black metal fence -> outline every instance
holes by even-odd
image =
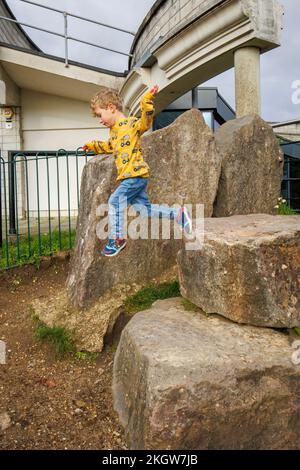
[[[59,251],[72,249],[74,241],[77,216],[80,199],[80,178],[83,167],[92,153],[86,154],[81,148],[74,151],[68,151],[61,149],[57,151],[24,152],[10,151],[6,161],[0,155],[0,269],[8,268],[27,263],[39,263],[41,258]]]

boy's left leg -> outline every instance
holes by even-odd
[[[175,219],[176,221],[186,233],[190,234],[192,231],[192,221],[188,211],[185,207],[176,208],[168,207],[163,205],[155,204],[151,204],[148,197],[147,190],[148,180],[145,179],[144,187],[141,190],[129,203],[135,206],[144,206],[146,209],[149,217],[157,217],[171,219]]]

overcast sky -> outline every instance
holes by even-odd
[[[300,103],[291,99],[294,92],[292,84],[300,79],[300,0],[280,0],[285,9],[284,26],[282,46],[262,55],[261,60],[262,108],[262,117],[269,121],[280,121],[300,118]],[[76,14],[131,31],[136,32],[143,19],[155,1],[149,0],[33,0],[38,3]],[[128,53],[133,40],[133,36],[107,28],[95,25],[73,18],[69,18],[69,35],[123,52]],[[128,57],[70,41],[69,41],[70,58],[74,60],[114,71],[122,72],[128,68]],[[35,7],[18,0],[8,0],[8,4],[15,15],[19,20],[63,33],[63,15],[41,8]],[[53,55],[62,56],[64,49],[63,39],[25,27],[28,34],[42,50]],[[216,86],[223,97],[234,107],[234,75],[232,69],[200,85],[205,86]]]

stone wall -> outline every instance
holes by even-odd
[[[153,6],[145,18],[138,31],[134,40],[131,51],[134,55],[131,63],[131,67],[135,64],[152,45],[156,42],[159,37],[166,39],[172,36],[181,29],[207,11],[224,2],[224,0],[158,0]]]

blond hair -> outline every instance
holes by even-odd
[[[95,94],[91,100],[90,106],[92,111],[93,116],[96,116],[95,111],[95,107],[98,106],[103,109],[107,109],[107,105],[111,104],[115,105],[118,110],[121,111],[123,110],[123,104],[122,99],[117,91],[112,89],[105,89]]]

